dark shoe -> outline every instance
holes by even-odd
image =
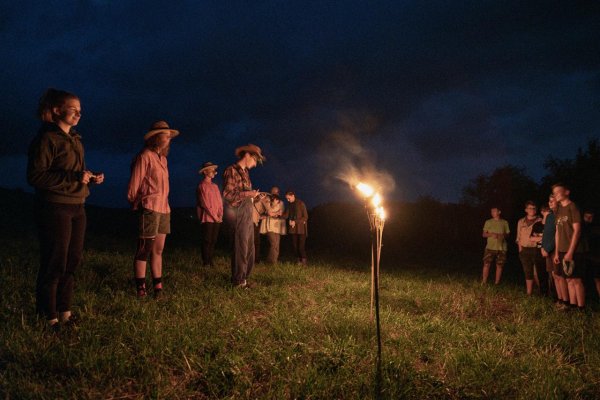
[[[162,299],[164,298],[163,289],[154,289],[153,294],[154,298],[158,300]]]
[[[145,287],[141,287],[137,289],[137,296],[138,298],[142,298],[146,297],[147,294],[146,289]]]

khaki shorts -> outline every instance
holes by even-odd
[[[484,264],[492,264],[495,260],[497,268],[499,265],[500,267],[504,265],[506,261],[506,256],[507,252],[502,250],[491,250],[486,248],[484,252],[483,260]]]
[[[139,236],[143,238],[150,238],[154,237],[158,234],[170,234],[170,213],[161,213],[146,209],[142,209],[139,215]]]

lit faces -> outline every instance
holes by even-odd
[[[159,150],[163,150],[167,148],[169,146],[171,139],[171,134],[167,132],[163,132],[163,133],[158,134],[158,138],[157,143]]]
[[[81,107],[79,99],[69,99],[59,108],[54,108],[54,113],[59,121],[71,127],[75,127],[78,123],[81,117]]]
[[[492,208],[491,210],[491,214],[492,218],[499,218],[501,211],[497,208]]]
[[[217,171],[216,168],[211,168],[205,171],[204,170],[204,175],[212,179],[213,178],[217,175]]]
[[[537,207],[533,205],[527,205],[525,209],[526,214],[530,217],[532,217],[536,215],[537,213]]]
[[[568,199],[569,193],[569,191],[565,188],[561,186],[557,186],[553,188],[552,193],[553,194],[556,201],[559,202]]]
[[[549,199],[548,204],[549,208],[555,210],[557,206],[557,202],[554,196],[551,196]]]

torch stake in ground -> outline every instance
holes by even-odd
[[[371,292],[371,306],[370,313],[371,321],[373,318],[373,302],[375,306],[375,313],[377,344],[377,393],[379,393],[381,381],[381,355],[382,351],[380,321],[379,302],[379,281],[380,263],[382,243],[382,236],[385,220],[385,211],[381,205],[382,201],[381,196],[373,190],[370,186],[360,182],[356,187],[362,194],[365,198],[365,206],[369,221],[371,236],[371,275],[372,279]]]

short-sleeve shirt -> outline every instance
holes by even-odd
[[[556,215],[556,228],[559,242],[557,247],[559,252],[568,252],[574,232],[573,224],[578,223],[581,225],[582,221],[581,214],[575,203],[571,202],[566,206],[559,205]],[[581,240],[580,240],[576,247],[575,252],[582,252]]]
[[[484,232],[494,233],[501,234],[506,234],[510,233],[508,222],[504,219],[500,219],[496,220],[492,218],[485,221],[483,229]],[[486,249],[492,250],[496,250],[507,251],[507,245],[505,239],[498,239],[494,237],[488,237],[487,242]]]

